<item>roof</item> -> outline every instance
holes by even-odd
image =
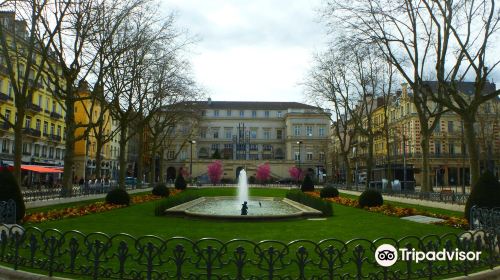
[[[463,82],[456,82],[457,88],[459,91],[467,95],[473,95],[475,91],[475,82],[467,82],[461,81]],[[496,87],[495,83],[487,82],[486,82],[482,91],[482,94],[488,94],[493,92],[496,91]],[[430,86],[433,91],[436,91],[438,87],[438,82],[436,81],[423,81],[423,84],[428,85]]]
[[[269,102],[265,101],[261,102],[257,101],[212,101],[193,101],[192,104],[198,106],[203,109],[228,109],[243,110],[247,109],[264,110],[276,110],[299,109],[312,109],[316,110],[320,108],[317,107],[297,102]]]

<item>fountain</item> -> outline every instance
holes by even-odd
[[[303,216],[314,216],[321,215],[322,212],[286,198],[268,197],[249,197],[247,177],[246,171],[243,168],[238,175],[237,198],[233,197],[202,197],[168,209],[164,212],[168,214],[181,214],[193,216],[212,218],[235,219],[262,219],[285,218]]]
[[[249,200],[248,195],[248,187],[246,171],[243,169],[242,169],[239,174],[238,179],[238,199],[240,204],[243,204],[244,202]]]

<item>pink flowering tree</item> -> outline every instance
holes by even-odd
[[[190,174],[188,170],[187,169],[187,168],[180,167],[182,168],[179,171],[185,179],[190,178]]]
[[[223,174],[223,169],[222,162],[219,160],[217,160],[211,163],[207,166],[207,170],[208,176],[210,180],[214,185],[220,182],[221,179]]]
[[[295,166],[289,168],[289,173],[290,177],[297,181],[297,182],[301,180],[302,176],[302,174],[301,169],[300,169]]]
[[[266,163],[258,165],[256,173],[256,177],[263,185],[270,177],[270,175],[271,171],[269,163]]]

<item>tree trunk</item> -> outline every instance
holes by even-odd
[[[421,131],[421,135],[422,139],[420,145],[421,143],[422,155],[422,182],[421,191],[424,192],[432,192],[433,190],[432,184],[430,183],[429,176],[430,172],[429,167],[429,138],[430,138],[428,133],[423,133],[423,131]]]
[[[149,177],[149,181],[152,185],[152,183],[156,183],[156,173],[155,175],[156,167],[156,148],[154,144],[153,142],[150,155],[151,160]]]
[[[160,183],[164,183],[165,182],[164,171],[163,173],[164,167],[164,162],[163,158],[164,150],[162,149],[160,149],[160,153],[159,168],[159,181]]]
[[[125,189],[125,184],[126,170],[127,164],[126,159],[126,155],[127,133],[127,125],[124,121],[120,121],[120,138],[119,143],[120,147],[119,162],[119,169],[120,167],[119,174],[118,182],[120,188]]]
[[[389,147],[390,147],[389,136],[389,135],[387,132],[385,136],[386,144],[386,149],[387,153],[386,156],[387,160],[386,161],[386,165],[385,172],[388,172],[385,174],[388,181],[388,182],[387,186],[388,190],[392,190],[392,181],[394,180],[393,177],[391,165],[391,158],[390,154],[391,154]]]
[[[103,142],[100,135],[95,135],[96,143],[96,167],[95,172],[97,179],[101,179],[102,178],[101,174],[102,170],[101,165],[102,160],[101,151],[103,147]]]
[[[14,166],[14,175],[19,186],[22,187],[22,174],[21,170],[22,158],[23,130],[24,118],[25,116],[24,111],[20,112],[19,112],[17,121],[14,124]]]
[[[137,177],[138,187],[141,187],[143,182],[144,174],[144,162],[143,158],[144,148],[144,126],[140,124],[137,131],[138,135],[138,139],[137,156]]]
[[[470,170],[470,175],[471,179],[470,182],[471,190],[475,186],[479,179],[480,175],[480,167],[478,145],[474,129],[474,125],[475,121],[474,117],[470,117],[462,116],[463,124],[464,122],[464,127],[465,141],[467,146],[469,158]]]
[[[366,163],[367,163],[367,170],[365,186],[367,188],[369,188],[369,185],[372,180],[373,159],[373,145],[374,139],[373,135],[369,135],[368,138],[368,155]]]
[[[74,110],[74,102],[73,97],[67,96],[65,100],[66,110],[66,139],[65,146],[64,169],[62,181],[65,196],[71,196],[72,192],[73,182],[73,170],[74,158],[75,136],[75,130],[76,130]],[[72,94],[73,89],[69,87],[68,91],[68,95]]]
[[[345,169],[346,182],[346,186],[348,189],[352,182],[352,175],[351,171],[350,162],[348,158],[348,154],[346,153],[347,154],[343,154],[343,158]]]

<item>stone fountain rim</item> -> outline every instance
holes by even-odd
[[[273,201],[281,201],[288,204],[298,210],[292,214],[271,215],[249,216],[235,215],[215,215],[189,211],[188,209],[207,200],[238,200],[238,198],[233,196],[209,196],[207,197],[201,197],[176,206],[166,209],[164,214],[179,214],[196,217],[218,219],[257,220],[263,220],[278,219],[317,216],[322,216],[322,212],[313,208],[287,198],[275,197],[249,196],[249,200],[266,201],[272,200]]]

